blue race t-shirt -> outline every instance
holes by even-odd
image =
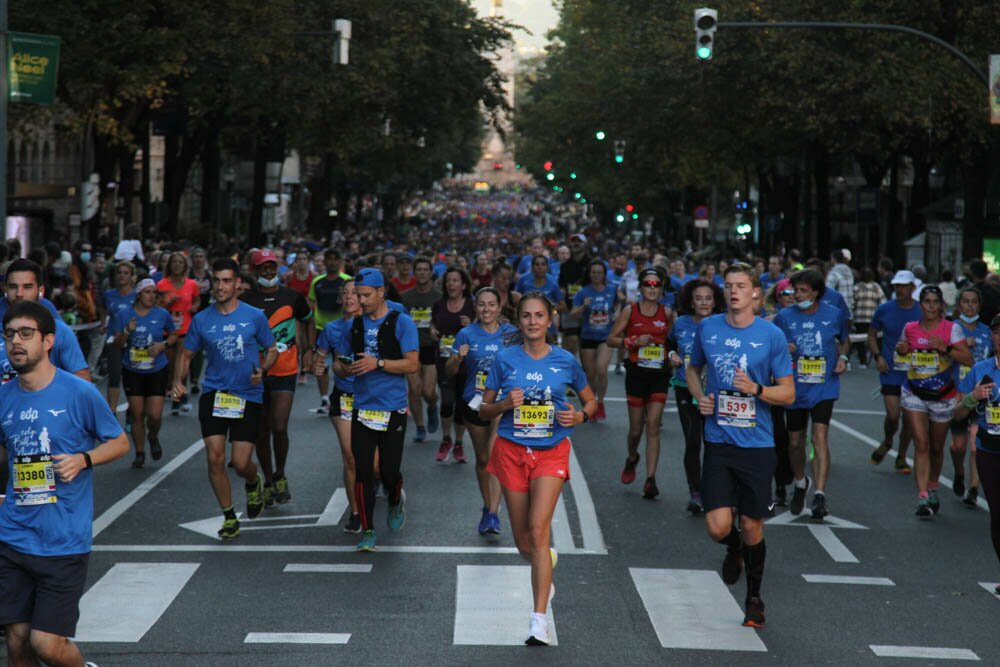
[[[766,292],[774,285],[781,281],[785,277],[785,273],[780,273],[776,279],[772,277],[768,271],[760,275],[761,288]]]
[[[778,313],[773,322],[784,334],[788,342],[795,345],[793,364],[795,376],[795,401],[789,409],[812,408],[822,401],[839,398],[839,376],[834,373],[839,357],[838,343],[849,340],[849,326],[843,312],[831,306],[820,303],[816,311],[808,315],[794,305],[784,308]]]
[[[344,335],[344,330],[348,328],[348,323],[352,320],[342,317],[325,325],[317,338],[316,345],[318,349],[327,350],[331,355],[354,357],[349,344],[345,346]],[[342,392],[354,394],[355,377],[350,375],[344,379],[334,374],[334,387]]]
[[[354,410],[405,410],[408,404],[406,376],[377,369],[354,378]],[[408,314],[400,314],[396,322],[395,333],[402,354],[418,350],[419,345],[417,330],[415,324]],[[365,354],[380,359],[377,340],[378,330],[388,313],[383,317],[375,320],[365,315],[361,315],[364,324],[365,340]],[[352,346],[351,342],[353,317],[345,326],[340,342],[336,349],[343,350],[343,354],[351,354]]]
[[[109,317],[108,326],[109,331],[113,331],[115,318],[124,309],[129,308],[133,305],[136,297],[136,293],[134,288],[124,295],[121,294],[118,289],[112,289],[106,290],[103,294],[103,301]]]
[[[581,339],[587,340],[606,341],[613,325],[613,315],[617,301],[616,289],[606,284],[602,291],[597,290],[591,285],[586,285],[579,290],[573,300],[574,308],[583,305],[586,299],[590,298],[592,303],[583,310],[581,322]]]
[[[66,556],[90,552],[92,543],[93,497],[92,470],[82,469],[71,483],[62,482],[54,472],[51,454],[71,454],[90,451],[98,444],[113,439],[122,433],[121,425],[93,384],[57,368],[54,379],[44,388],[33,392],[24,391],[17,380],[0,386],[0,441],[7,449],[7,463],[10,476],[6,491],[6,499],[0,508],[0,541],[19,552],[39,556]]]
[[[690,362],[691,354],[695,341],[695,336],[698,324],[692,315],[685,315],[677,318],[668,334],[668,341],[672,342],[683,362],[672,375],[671,384],[687,388],[686,375],[686,368]]]
[[[459,331],[453,344],[453,350],[456,354],[464,344],[469,345],[469,351],[463,362],[462,372],[466,373],[466,381],[463,390],[462,399],[468,404],[477,393],[482,393],[495,355],[505,347],[505,342],[518,331],[517,327],[507,323],[501,323],[496,332],[491,333],[486,331],[479,322],[474,322]]]
[[[503,412],[499,423],[498,434],[511,441],[535,449],[550,449],[570,435],[572,428],[560,425],[555,415],[556,411],[567,409],[566,389],[571,387],[578,393],[589,385],[582,367],[573,355],[558,347],[552,347],[547,355],[537,360],[529,356],[522,345],[500,350],[494,358],[486,383],[486,388],[507,396],[513,388],[521,388],[524,394],[524,404],[518,408]]]
[[[997,364],[995,357],[992,356],[974,364],[963,380],[958,385],[958,391],[964,395],[971,393],[976,385],[980,384],[984,377],[989,377],[992,383],[999,385],[994,387],[987,401],[981,403],[978,409],[974,408],[971,413],[979,427],[977,431],[976,442],[976,447],[1000,456],[1000,368]]]
[[[545,294],[553,303],[557,305],[563,301],[563,291],[553,277],[549,275],[546,276],[545,283],[540,287],[535,284],[535,279],[534,274],[529,273],[518,280],[514,290],[522,294],[533,291],[539,291]]]
[[[61,320],[61,315],[58,310],[51,301],[41,296],[37,301],[47,308],[57,320]],[[0,298],[0,321],[1,323],[9,307],[10,303],[6,297]]]
[[[729,325],[725,313],[705,318],[699,323],[691,353],[690,366],[697,368],[706,368],[705,396],[714,395],[715,409],[705,420],[705,441],[729,444],[747,448],[774,448],[774,439],[770,405],[751,395],[740,393],[733,385],[736,368],[741,368],[753,382],[768,386],[773,385],[775,380],[792,375],[792,365],[784,334],[770,322],[758,317],[747,327],[739,328]]]
[[[994,353],[991,332],[988,326],[978,321],[972,325],[971,329],[961,320],[954,321],[966,338],[975,363],[990,358]],[[956,364],[955,369],[955,382],[957,383],[964,379],[972,367]]]
[[[263,383],[252,384],[251,377],[255,369],[260,367],[260,351],[275,346],[275,340],[266,316],[263,311],[240,301],[235,309],[227,314],[221,313],[216,305],[194,315],[184,341],[184,348],[193,352],[205,350],[206,364],[203,387],[208,390],[224,391],[254,403],[263,403]]]
[[[820,303],[832,306],[842,311],[847,319],[851,320],[853,317],[844,297],[840,293],[833,289],[827,288],[820,299]]]
[[[75,334],[61,318],[57,317],[55,321],[55,342],[49,354],[51,362],[58,368],[71,373],[76,373],[89,367],[84,357]],[[6,350],[6,341],[0,336],[0,382],[5,383],[16,377],[17,373],[9,361]]]
[[[147,352],[152,345],[163,342],[175,329],[170,313],[162,307],[155,306],[144,316],[139,316],[132,305],[117,312],[117,316],[112,318],[112,334],[124,333],[128,324],[134,318],[137,323],[136,330],[130,333],[122,352],[122,366],[132,372],[147,374],[157,372],[166,367],[168,362],[166,353],[162,351],[154,357]]]
[[[893,299],[880,304],[874,312],[869,328],[877,332],[882,332],[881,353],[890,369],[889,373],[880,374],[880,384],[887,386],[901,386],[906,379],[907,372],[909,368],[909,359],[907,355],[901,355],[895,352],[896,345],[905,326],[909,322],[921,320],[922,312],[918,302],[914,301],[909,308],[904,309]]]

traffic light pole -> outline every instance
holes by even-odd
[[[988,74],[978,66],[964,53],[951,44],[932,34],[910,27],[891,24],[836,22],[816,22],[804,21],[782,22],[729,22],[721,21],[716,25],[720,28],[736,28],[761,29],[784,28],[809,29],[842,29],[897,32],[916,36],[940,46],[967,65],[989,89],[990,84]]]

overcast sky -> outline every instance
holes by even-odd
[[[545,35],[549,29],[555,26],[558,21],[558,15],[552,4],[552,0],[503,0],[503,10],[506,17],[513,22],[524,26],[534,34],[529,35],[522,31],[515,32],[515,39],[518,47],[532,47],[540,49],[545,45],[546,41]],[[489,16],[492,4],[490,0],[472,0],[472,4],[481,15]]]

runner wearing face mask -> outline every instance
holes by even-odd
[[[958,292],[958,317],[956,321],[965,336],[973,357],[977,363],[993,356],[994,351],[990,328],[980,321],[979,316],[982,298],[978,289],[974,287],[967,287]],[[965,457],[970,437],[970,430],[975,421],[976,415],[971,412],[963,419],[953,419],[951,423],[952,440],[950,450],[954,471],[953,491],[967,506],[975,507],[979,488],[979,478],[974,456],[970,461],[970,481],[967,488],[965,481]],[[961,364],[956,367],[956,385],[962,382],[972,368]]]
[[[312,312],[302,294],[279,284],[278,259],[272,250],[265,249],[257,252],[250,260],[256,283],[253,289],[242,294],[241,300],[263,311],[267,318],[276,342],[279,357],[264,378],[263,402],[260,412],[260,437],[254,445],[264,478],[264,500],[267,507],[276,503],[284,504],[292,500],[285,472],[289,450],[288,423],[299,371],[297,340],[299,329],[304,331],[308,347],[304,363],[311,366],[309,353],[315,341],[316,330],[312,322]]]

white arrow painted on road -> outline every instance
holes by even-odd
[[[311,528],[337,525],[341,517],[348,506],[347,496],[343,488],[338,488],[332,495],[322,514],[313,514],[274,516],[263,516],[253,520],[244,521],[240,526],[240,532],[248,531],[281,530],[299,528]],[[221,525],[221,517],[217,516],[180,524],[180,527],[187,529],[209,538],[222,541],[217,532]],[[243,513],[237,513],[237,518],[242,518]],[[310,518],[314,521],[302,522]],[[256,525],[265,523],[269,525]]]
[[[833,528],[854,529],[868,530],[865,526],[830,515],[821,521],[814,520],[808,515],[795,516],[789,512],[785,512],[767,521],[767,525],[777,525],[806,527],[819,543],[836,562],[851,563],[860,562],[853,554],[833,532]]]

